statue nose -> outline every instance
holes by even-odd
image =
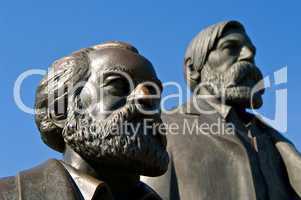
[[[134,95],[140,96],[143,97],[141,96],[146,96],[151,94],[149,90],[145,85],[141,84],[140,84],[135,88],[134,93]]]
[[[148,107],[153,107],[155,106],[157,101],[160,101],[160,92],[158,95],[155,91],[157,90],[154,88],[151,87],[153,86],[146,85],[142,83],[143,84],[139,84],[131,93],[128,98],[129,101],[133,101],[137,103],[142,104]]]
[[[242,48],[240,52],[240,55],[239,60],[241,61],[245,60],[246,61],[254,62],[254,54],[253,50],[246,46],[242,47]]]

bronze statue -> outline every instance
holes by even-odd
[[[15,177],[9,177],[0,180],[0,200],[18,200],[105,200],[120,199],[127,200],[144,199],[152,200],[161,199],[153,190],[139,180],[139,175],[152,176],[162,175],[167,169],[169,158],[166,149],[166,138],[158,128],[161,123],[159,106],[161,90],[161,83],[158,79],[151,63],[139,53],[137,49],[129,44],[121,42],[109,42],[81,50],[54,62],[49,72],[40,83],[36,95],[36,122],[44,142],[52,148],[64,154],[63,160],[52,159],[37,167],[20,173]],[[123,124],[134,125],[126,130]],[[146,118],[149,124],[143,124]],[[146,125],[152,128],[145,129]]]
[[[146,182],[161,194],[164,199],[203,200],[286,200],[301,199],[301,156],[292,143],[285,138],[279,133],[257,117],[247,112],[247,108],[259,108],[262,104],[263,89],[253,92],[253,87],[263,88],[262,75],[254,60],[256,49],[247,34],[242,24],[236,21],[227,21],[210,26],[198,34],[188,46],[184,61],[185,77],[194,94],[189,102],[179,107],[171,114],[166,114],[161,117],[168,124],[176,124],[180,127],[172,132],[167,128],[168,149],[171,159],[168,173],[158,178],[145,178]]]

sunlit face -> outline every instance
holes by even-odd
[[[75,100],[76,107],[85,110],[84,114],[72,111],[69,118],[69,125],[64,133],[64,137],[67,144],[84,157],[103,166],[115,167],[121,170],[126,170],[135,173],[152,176],[160,175],[166,171],[168,163],[168,155],[166,151],[166,140],[165,136],[159,133],[159,129],[162,124],[159,107],[161,90],[161,82],[159,81],[151,64],[139,55],[129,51],[115,48],[113,49],[101,50],[91,53],[90,58],[91,62],[90,77],[86,82],[80,94]],[[144,98],[148,95],[156,95],[152,97]]]
[[[162,88],[160,80],[158,79],[154,70],[151,64],[137,55],[131,52],[123,50],[116,49],[113,51],[109,51],[105,52],[101,51],[97,51],[90,55],[91,59],[91,64],[90,72],[91,74],[81,93],[81,98],[84,106],[88,108],[90,106],[92,115],[99,120],[107,118],[111,113],[111,112],[120,108],[125,105],[127,99],[131,92],[140,84],[144,84],[150,92],[158,95],[158,97],[152,101],[154,109],[159,109],[160,97]],[[115,55],[118,54],[118,57]]]
[[[256,67],[254,62],[256,50],[250,39],[242,30],[236,29],[231,29],[226,31],[218,41],[215,48],[208,54],[207,62],[202,71],[202,82],[208,82],[212,84],[211,91],[220,96],[223,96],[228,104],[233,104],[245,107],[251,107],[257,108],[262,105],[262,101],[261,96],[263,91],[252,92],[258,87],[262,88],[262,85],[256,85],[262,79],[262,75],[259,69]]]
[[[218,42],[215,49],[211,51],[208,57],[207,63],[211,66],[213,70],[222,73],[226,71],[234,64],[240,61],[247,61],[253,63],[255,58],[256,50],[255,46],[252,43],[248,36],[243,32],[238,29],[231,29],[223,34],[223,36]]]

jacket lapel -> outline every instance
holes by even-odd
[[[236,187],[238,192],[239,199],[246,199],[251,200],[256,199],[256,194],[255,189],[253,183],[252,174],[248,154],[241,140],[247,140],[247,132],[245,128],[240,120],[236,119],[237,123],[234,124],[235,126],[234,134],[228,134],[222,133],[218,135],[211,135],[214,137],[221,141],[221,140],[226,143],[229,143],[236,146],[239,153],[241,155],[240,160],[241,165],[240,170],[232,173],[237,175],[240,181],[238,181],[236,186],[229,186],[232,187]],[[218,119],[222,124],[222,126],[226,127],[226,123],[222,116],[217,112],[209,114],[200,113],[200,107],[204,111],[212,110],[213,108],[207,103],[203,100],[197,101],[198,109],[195,108],[194,103],[191,101],[182,107],[182,112],[188,115],[195,115],[199,116],[201,121],[209,124],[218,123]],[[247,145],[251,145],[247,142],[246,143]],[[234,112],[229,112],[232,113]],[[232,117],[234,116],[229,116]],[[225,130],[227,129],[222,129]]]

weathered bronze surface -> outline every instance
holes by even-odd
[[[143,120],[147,119],[151,125],[157,125],[161,123],[159,107],[161,88],[161,83],[158,79],[151,63],[138,53],[137,49],[128,44],[120,42],[109,42],[89,48],[83,49],[57,61],[52,65],[51,69],[41,82],[38,88],[36,96],[36,122],[44,142],[52,148],[64,154],[64,160],[50,160],[40,166],[20,173],[15,177],[9,177],[0,180],[0,200],[73,200],[77,199],[92,200],[124,199],[128,200],[141,199],[161,199],[158,195],[146,185],[139,181],[139,175],[154,176],[162,175],[167,169],[169,159],[166,149],[166,138],[154,127],[150,130],[145,131]],[[126,123],[136,125],[141,124],[134,130],[130,129],[124,130],[122,125]],[[144,83],[151,82],[153,86],[158,86],[159,91]],[[148,114],[142,111],[157,110],[159,111]],[[151,99],[149,95],[155,95]]]
[[[63,153],[63,160],[51,159],[39,166],[19,173],[14,177],[0,179],[0,200],[80,200],[120,200],[152,199],[215,200],[296,200],[301,199],[301,156],[292,143],[258,117],[247,112],[248,107],[256,109],[262,106],[263,85],[261,72],[255,64],[256,49],[242,24],[236,21],[227,21],[208,27],[197,35],[187,48],[184,65],[186,79],[193,93],[191,100],[170,113],[160,114],[159,104],[162,87],[150,62],[140,54],[137,49],[129,44],[121,42],[109,42],[80,50],[53,63],[49,72],[40,83],[36,96],[36,122],[44,142],[53,149]],[[162,123],[161,116],[167,127],[168,147],[169,157],[166,149],[166,138],[158,128]],[[158,176],[162,177],[144,179],[155,191],[139,180],[139,176]],[[253,94],[254,87],[259,89]]]
[[[190,101],[176,109],[173,114],[164,114],[162,120],[168,124],[177,124],[179,128],[171,130],[167,129],[168,149],[171,160],[168,172],[160,178],[145,178],[145,181],[161,194],[164,199],[205,200],[253,200],[257,199],[264,200],[289,200],[301,198],[301,156],[290,141],[257,117],[247,112],[247,108],[259,108],[262,104],[262,98],[263,90],[258,91],[253,96],[251,91],[262,78],[262,75],[254,60],[256,49],[247,34],[243,26],[234,20],[213,25],[200,32],[192,41],[186,51],[184,67],[186,80],[194,93]],[[263,85],[260,82],[257,87],[262,89]],[[200,129],[195,129],[196,125]]]

